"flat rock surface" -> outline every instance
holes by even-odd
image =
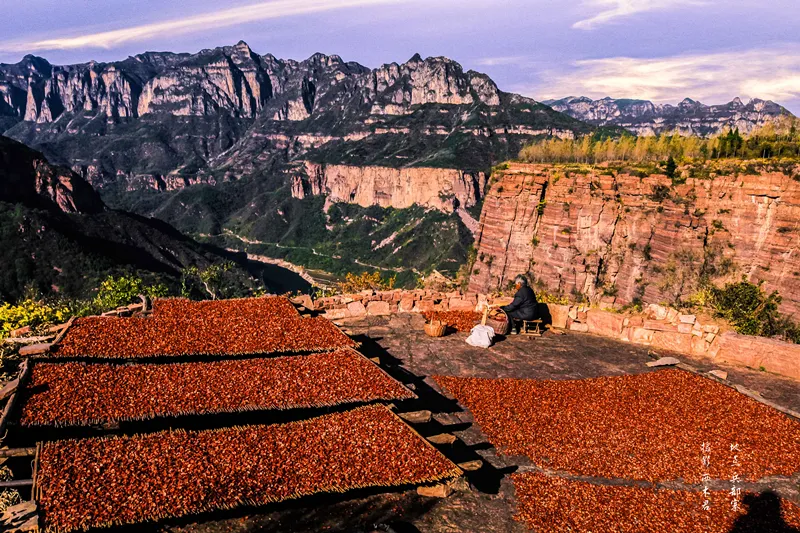
[[[539,338],[520,336],[498,337],[496,345],[487,350],[465,344],[467,333],[453,333],[441,338],[430,338],[423,333],[423,318],[415,314],[367,317],[348,321],[344,324],[361,345],[366,356],[380,358],[382,367],[401,381],[414,384],[419,399],[409,410],[429,409],[433,414],[433,421],[416,427],[425,436],[451,432],[461,440],[450,449],[442,450],[458,463],[482,458],[485,464],[478,472],[468,472],[472,490],[455,492],[445,499],[420,497],[415,490],[312,502],[304,501],[273,511],[207,520],[201,523],[161,525],[157,531],[192,532],[303,532],[330,531],[354,533],[391,532],[459,532],[472,531],[525,532],[527,528],[513,518],[516,513],[514,487],[506,473],[534,468],[527,458],[499,456],[473,421],[470,413],[442,395],[430,376],[439,374],[466,377],[544,379],[575,379],[651,372],[645,364],[666,356],[674,357],[703,373],[720,368],[728,373],[728,381],[759,392],[764,398],[795,411],[800,411],[800,382],[767,373],[728,366],[661,351],[655,353],[645,346],[634,345],[596,336],[571,332],[561,336],[550,332]],[[786,495],[786,482],[775,486]]]

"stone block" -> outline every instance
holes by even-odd
[[[686,323],[679,323],[677,326],[677,330],[679,333],[686,334],[691,334],[693,329],[692,324]]]
[[[552,326],[555,328],[559,328],[563,329],[567,327],[567,319],[569,318],[570,306],[566,305],[552,304],[547,304],[552,320]]]
[[[623,329],[624,316],[616,313],[593,309],[588,311],[586,320],[589,332],[600,335],[614,337],[619,337]]]
[[[644,318],[640,316],[633,316],[628,318],[628,325],[632,327],[640,327],[644,325]]]
[[[666,319],[669,322],[673,323],[677,322],[679,314],[678,311],[672,308],[668,308]]]
[[[637,344],[643,344],[647,345],[651,344],[654,333],[654,331],[647,329],[643,327],[633,327],[630,331],[630,341]]]
[[[708,373],[718,378],[723,380],[727,380],[728,373],[722,370],[713,370]]]
[[[788,343],[773,339],[741,335],[734,332],[726,332],[717,337],[719,348],[717,356],[718,360],[749,367],[755,369],[763,368],[767,371],[783,375],[795,379],[800,379],[800,345]]]
[[[474,311],[476,306],[476,302],[468,300],[461,298],[449,298],[449,310],[454,311]]]
[[[349,310],[345,307],[340,309],[330,309],[326,311],[324,315],[326,319],[333,320],[337,320],[351,317]]]
[[[365,316],[367,313],[366,308],[361,301],[355,301],[347,304],[347,308],[350,313],[351,317],[358,317]]]
[[[579,311],[577,314],[577,320],[581,322],[585,322],[587,320],[588,314],[586,311]]]
[[[391,307],[388,301],[372,301],[367,304],[366,309],[368,315],[375,316],[383,316],[391,314]]]
[[[430,312],[434,311],[435,305],[432,300],[428,299],[423,299],[425,300],[420,300],[415,303],[412,312],[419,313],[423,313]]]
[[[572,331],[585,333],[589,331],[589,326],[585,323],[573,322],[570,326],[570,330]]]
[[[694,324],[696,321],[696,316],[694,315],[680,314],[682,315],[678,315],[678,321],[683,324]]]
[[[705,336],[705,340],[710,343],[715,339],[716,335],[717,334],[711,333],[707,333]]]
[[[645,366],[651,367],[672,366],[680,364],[680,360],[673,357],[663,357],[655,361],[647,362]]]
[[[677,327],[671,323],[655,320],[645,320],[643,326],[644,328],[649,329],[654,331],[673,332],[677,332]]]
[[[662,331],[655,331],[653,337],[651,344],[654,348],[671,351],[684,354],[692,354],[692,342],[693,336],[689,334],[681,334],[676,332]]]
[[[656,304],[650,304],[647,308],[647,315],[651,318],[657,320],[664,320],[667,318],[668,310],[666,307]]]
[[[712,325],[707,325],[703,327],[703,331],[707,333],[712,333],[716,334],[719,333],[720,328],[718,326]]]
[[[570,307],[569,315],[567,316],[573,320],[577,320],[577,314],[578,312],[576,308],[572,307],[571,309]]]
[[[698,356],[707,356],[707,354],[710,343],[705,340],[701,337],[696,336],[692,334],[691,341],[691,354]]]
[[[398,312],[403,313],[412,312],[414,308],[415,302],[413,296],[404,296],[399,302]]]

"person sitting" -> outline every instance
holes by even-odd
[[[501,308],[513,322],[517,334],[520,330],[519,321],[530,320],[534,320],[536,317],[537,300],[534,292],[528,285],[527,279],[524,276],[520,275],[515,278],[515,285],[516,293],[512,302],[508,305],[501,307]]]

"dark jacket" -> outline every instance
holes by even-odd
[[[519,289],[515,295],[514,300],[508,305],[501,308],[513,318],[524,320],[533,320],[536,315],[537,301],[534,292],[530,287],[524,286]]]

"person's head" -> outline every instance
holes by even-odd
[[[523,276],[522,275],[518,275],[515,279],[515,286],[517,290],[522,289],[520,288],[525,287],[529,284],[528,283],[527,279]]]

